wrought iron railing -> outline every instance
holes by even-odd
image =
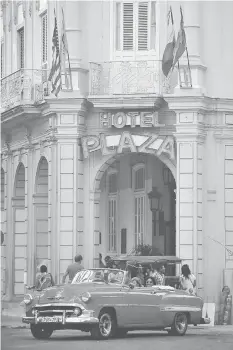
[[[7,109],[15,107],[19,105],[35,104],[43,101],[45,96],[49,94],[48,75],[48,71],[46,70],[25,69],[21,69],[1,79],[1,106],[3,109]]]
[[[177,72],[175,69],[169,78],[165,78],[162,72],[161,65],[161,61],[151,60],[143,61],[115,61],[98,63],[90,62],[90,95],[108,95],[155,94],[172,93],[178,82],[178,77]]]

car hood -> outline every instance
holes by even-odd
[[[91,293],[96,291],[100,292],[101,290],[105,291],[108,289],[119,289],[119,286],[111,286],[111,287],[105,284],[93,283],[86,283],[80,284],[82,283],[78,284],[72,284],[55,286],[47,289],[42,292],[38,300],[39,304],[50,303],[67,303],[65,302],[74,303],[82,303],[80,298],[83,293],[87,292]]]

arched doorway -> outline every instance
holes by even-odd
[[[2,295],[6,294],[5,293],[5,274],[6,254],[6,244],[5,225],[5,173],[2,167],[1,170],[1,237],[2,241],[1,242],[1,287]]]
[[[14,260],[13,264],[14,277],[13,275],[14,281],[13,283],[14,287],[14,295],[22,295],[24,292],[24,271],[26,271],[27,265],[27,235],[25,221],[25,168],[23,164],[19,163],[16,173],[15,179],[14,194],[13,200],[14,234]]]
[[[45,157],[42,157],[39,162],[36,176],[35,187],[34,201],[35,209],[35,266],[37,266],[44,262],[48,265],[50,264],[50,243],[48,229],[48,163]]]
[[[157,157],[153,155],[133,153],[128,153],[119,155],[110,159],[101,169],[96,175],[94,192],[99,192],[99,200],[94,202],[99,205],[99,218],[95,218],[94,228],[99,227],[100,235],[99,244],[95,244],[94,252],[95,260],[95,265],[98,265],[98,254],[111,255],[126,254],[131,252],[140,245],[151,245],[153,255],[175,255],[176,251],[175,227],[176,223],[175,216],[175,189],[176,187],[175,180],[169,168]],[[159,199],[159,204],[157,207],[153,205],[153,198],[157,195]]]

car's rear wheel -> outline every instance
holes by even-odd
[[[49,339],[53,332],[53,330],[50,326],[46,325],[39,325],[31,324],[30,326],[31,332],[34,338],[39,339]]]
[[[171,328],[171,332],[170,330],[169,334],[178,336],[182,336],[186,333],[188,325],[188,318],[186,314],[184,313],[177,313],[175,316],[172,327]]]
[[[97,339],[107,339],[111,338],[116,334],[117,324],[115,315],[113,311],[111,310],[104,310],[100,312],[99,317],[99,324],[91,329],[91,334],[92,338]]]

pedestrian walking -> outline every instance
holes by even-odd
[[[74,259],[74,263],[73,263],[68,266],[66,271],[62,279],[62,283],[65,283],[67,275],[69,278],[69,282],[70,284],[77,273],[78,272],[84,269],[84,268],[81,263],[83,259],[81,255],[76,255]]]
[[[180,283],[181,289],[186,291],[190,294],[196,295],[196,288],[195,290],[196,284],[196,277],[192,274],[188,265],[186,264],[182,266],[181,271],[182,273],[180,279]]]

